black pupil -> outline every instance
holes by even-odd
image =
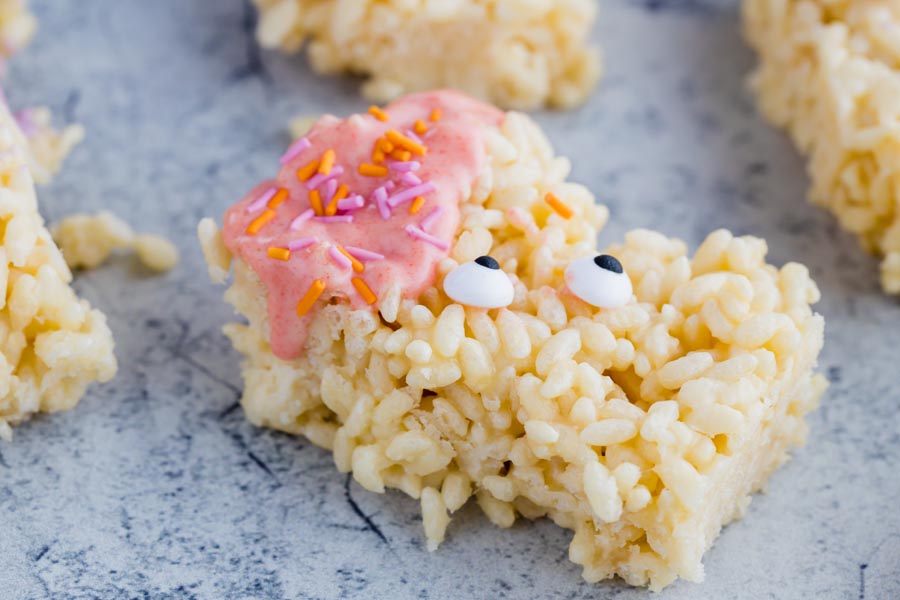
[[[489,256],[483,256],[476,258],[474,262],[484,267],[494,270],[499,270],[500,267],[498,262],[493,258]]]
[[[594,260],[595,264],[599,267],[608,271],[620,274],[623,273],[623,268],[619,260],[612,256],[603,254],[605,255],[598,255]]]

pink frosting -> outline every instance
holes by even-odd
[[[362,279],[379,299],[394,285],[399,284],[403,297],[415,297],[434,284],[436,264],[446,256],[459,228],[459,203],[469,195],[475,180],[486,166],[483,133],[486,128],[498,128],[504,113],[457,92],[439,91],[407,96],[385,107],[389,122],[383,122],[370,115],[355,115],[343,120],[327,115],[318,120],[307,135],[309,146],[288,160],[274,181],[265,181],[227,211],[224,220],[224,240],[229,250],[253,269],[266,289],[272,351],[282,359],[294,359],[303,352],[309,321],[317,308],[332,299],[351,303],[356,309],[369,306],[351,282],[354,277]],[[362,208],[338,211],[336,218],[309,218],[293,229],[289,225],[310,207],[310,190],[296,176],[297,169],[320,157],[329,149],[336,151],[335,167],[344,168],[337,181],[347,186],[350,198],[357,194],[366,200]],[[390,129],[405,133],[413,130],[417,119],[426,122],[429,131],[420,136],[428,154],[412,158],[420,164],[414,175],[424,183],[413,185],[415,178],[402,179],[408,166],[396,162],[385,177],[369,177],[358,174],[360,163],[372,163],[372,147]],[[289,197],[274,209],[275,215],[254,234],[247,233],[248,227],[266,208],[247,209],[272,187],[287,189]],[[385,257],[379,260],[358,256],[366,268],[359,274],[334,257],[336,245],[360,249]],[[297,305],[317,278],[325,284],[325,290],[313,309],[303,317],[298,316]],[[411,188],[419,188],[425,201],[417,215],[409,214],[411,201],[400,202]],[[270,247],[287,248],[292,244],[303,248],[293,251],[286,262],[267,255]],[[440,218],[422,228],[421,220],[441,208]],[[435,108],[442,113],[437,123],[428,120]],[[325,196],[327,183],[319,186],[324,205],[331,199]],[[410,234],[411,228],[428,233],[424,236]],[[390,189],[376,193],[382,185]]]

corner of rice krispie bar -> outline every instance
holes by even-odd
[[[829,209],[845,229],[859,236],[862,246],[883,258],[881,270],[884,290],[900,295],[900,3],[895,0],[743,0],[745,35],[760,55],[760,64],[752,78],[762,113],[774,124],[787,130],[801,152],[808,155],[812,202]]]
[[[336,465],[371,492],[396,488],[420,500],[428,546],[432,551],[444,540],[451,515],[473,498],[494,524],[509,528],[518,517],[550,519],[575,533],[568,552],[590,582],[615,577],[659,590],[677,579],[703,580],[702,557],[726,523],[743,515],[752,494],[806,437],[805,415],[816,407],[826,382],[813,371],[823,342],[823,319],[810,308],[820,295],[806,268],[793,262],[779,269],[766,263],[766,242],[717,230],[690,256],[685,243],[641,229],[598,256],[596,239],[608,216],[585,187],[567,181],[570,161],[556,155],[539,128],[523,114],[501,112],[450,91],[410,96],[345,120],[325,115],[285,154],[277,179],[261,184],[226,213],[222,230],[209,218],[200,223],[199,234],[213,280],[222,282],[235,273],[225,297],[248,321],[226,325],[225,332],[245,358],[243,407],[252,423],[303,436],[333,452]]]
[[[73,408],[91,382],[111,380],[117,369],[112,337],[104,315],[76,296],[69,285],[72,276],[59,250],[54,243],[39,213],[35,193],[32,154],[25,136],[4,103],[0,108],[0,218],[3,224],[3,233],[0,237],[0,287],[6,290],[0,303],[0,438],[9,439],[12,427],[39,412],[52,412]]]
[[[601,71],[599,52],[589,44],[590,31],[596,16],[596,0],[562,0],[551,2],[535,2],[524,0],[409,0],[385,2],[367,0],[350,4],[319,0],[254,0],[260,11],[258,39],[263,46],[295,53],[306,44],[313,68],[320,73],[349,72],[367,77],[362,93],[380,103],[411,92],[450,86],[507,108],[532,109],[547,105],[566,109],[582,102],[596,85]]]

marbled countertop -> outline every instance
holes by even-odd
[[[219,331],[232,312],[221,300],[222,290],[207,282],[194,232],[200,217],[220,214],[271,170],[288,141],[284,126],[291,115],[364,110],[355,80],[313,77],[301,59],[259,52],[251,39],[252,13],[242,0],[156,0],[151,2],[34,0],[42,30],[32,46],[12,63],[6,88],[15,107],[48,102],[61,118],[85,123],[89,134],[53,185],[40,191],[43,212],[50,221],[72,212],[109,208],[143,229],[171,236],[183,252],[184,262],[168,276],[154,278],[126,258],[77,278],[77,289],[108,314],[117,339],[121,375],[108,385],[94,387],[75,411],[39,418],[16,429],[14,442],[0,446],[0,598],[585,598],[651,598],[616,581],[588,586],[566,556],[570,534],[545,521],[498,530],[471,505],[454,518],[445,544],[433,555],[425,551],[417,502],[399,493],[370,494],[336,472],[329,454],[299,439],[251,427],[237,404],[240,387],[237,357]],[[811,440],[753,501],[746,519],[728,526],[706,558],[705,584],[677,583],[656,598],[900,599],[900,367],[900,303],[879,293],[876,265],[831,218],[805,202],[804,164],[784,137],[759,120],[743,83],[754,59],[742,42],[734,0],[605,0],[596,36],[606,46],[607,74],[599,91],[581,111],[537,115],[561,153],[574,158],[574,179],[589,185],[613,213],[601,242],[617,240],[630,227],[651,227],[696,243],[720,226],[767,237],[773,262],[797,260],[809,265],[823,292],[828,331],[822,366],[833,385],[811,420]]]

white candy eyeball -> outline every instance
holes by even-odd
[[[482,256],[472,261],[458,266],[445,277],[443,285],[446,295],[458,303],[474,307],[487,308],[498,308],[508,306],[514,300],[514,289],[512,283],[506,273],[501,270],[497,261],[489,256]]]
[[[600,308],[615,308],[623,306],[630,301],[633,291],[632,284],[619,261],[614,257],[607,255],[599,255],[573,261],[565,271],[565,280],[568,288],[576,296],[591,305]]]

